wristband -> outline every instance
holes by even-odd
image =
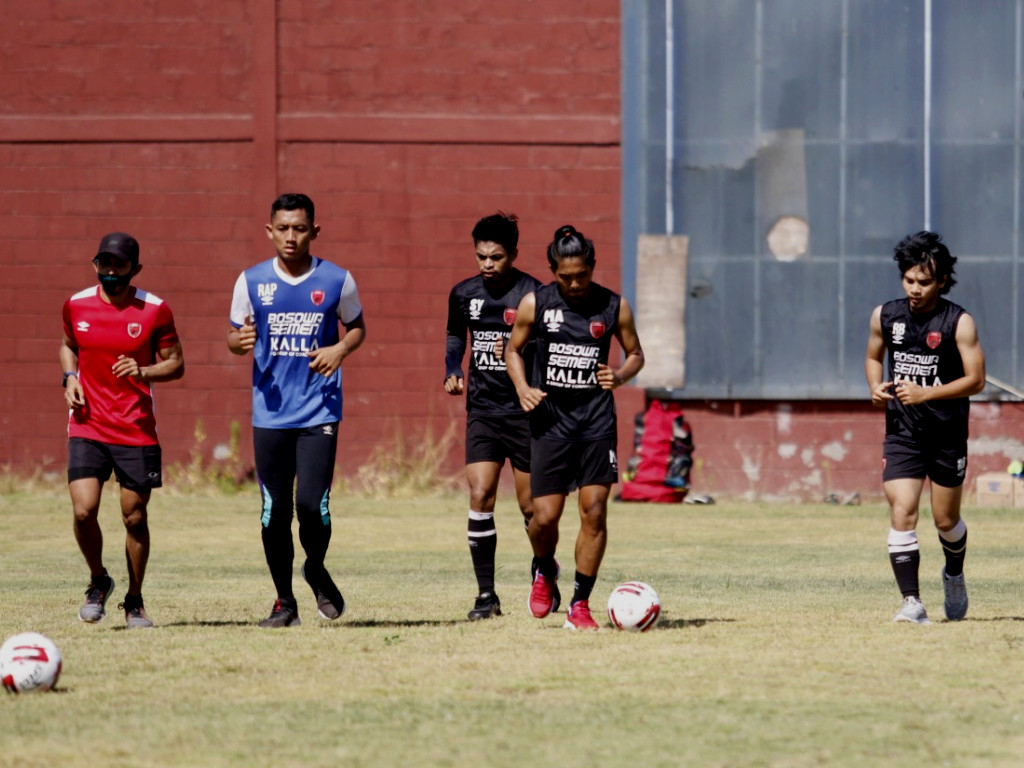
[[[75,378],[79,378],[78,372],[74,371],[65,371],[63,374],[62,387],[66,387],[66,384],[69,377],[74,376]]]

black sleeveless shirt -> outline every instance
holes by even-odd
[[[462,377],[461,368],[466,349],[467,330],[470,344],[470,374],[468,378],[466,403],[467,411],[498,415],[523,413],[518,397],[507,373],[505,363],[494,355],[495,341],[500,337],[507,342],[514,324],[519,303],[524,296],[541,285],[540,281],[514,268],[510,272],[510,279],[501,290],[492,292],[479,274],[456,284],[450,292],[448,310],[445,378],[453,374]]]
[[[534,385],[548,393],[541,405],[532,412],[531,428],[534,438],[570,441],[592,440],[616,435],[616,414],[612,391],[601,389],[597,381],[597,364],[608,364],[611,341],[618,330],[620,295],[592,282],[587,298],[578,304],[570,304],[563,297],[555,282],[536,289],[536,310],[532,335],[537,342]]]
[[[955,334],[960,317],[966,312],[963,308],[943,298],[939,298],[936,307],[927,314],[913,313],[906,298],[886,302],[881,308],[881,324],[884,342],[888,352],[888,379],[895,384],[906,379],[923,387],[937,386],[961,378],[964,374],[963,362],[956,343]],[[886,434],[916,439],[939,439],[944,443],[966,441],[968,430],[969,397],[953,399],[935,400],[913,406],[903,405],[897,397],[887,403]]]

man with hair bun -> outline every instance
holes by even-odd
[[[930,623],[918,589],[920,556],[916,527],[925,478],[930,481],[931,512],[946,561],[941,571],[946,619],[963,620],[969,604],[963,571],[968,530],[959,512],[967,464],[969,397],[983,391],[986,382],[985,359],[973,316],[944,297],[956,282],[953,268],[956,261],[937,233],[922,231],[904,238],[894,247],[894,259],[898,264],[904,296],[876,307],[872,313],[864,368],[873,406],[886,410],[886,433],[883,446],[882,481],[891,510],[888,543],[890,562],[904,602],[893,621],[921,624]]]
[[[611,485],[618,481],[616,412],[612,391],[635,376],[643,367],[644,357],[631,308],[623,297],[592,281],[596,258],[593,242],[569,225],[558,228],[546,253],[555,280],[522,298],[506,353],[507,367],[523,410],[531,414],[531,486],[534,508],[528,531],[535,555],[536,570],[529,598],[529,609],[536,618],[545,618],[552,610],[558,565],[555,559],[559,523],[567,495],[578,488],[580,527],[576,542],[574,590],[564,627],[575,630],[598,630],[589,608],[589,598],[596,580],[607,542],[607,508]],[[535,386],[528,379],[522,351],[532,338],[536,343]],[[617,368],[610,365],[611,338],[617,339],[625,356]]]

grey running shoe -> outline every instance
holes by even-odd
[[[968,597],[963,573],[957,576],[951,577],[946,574],[945,566],[942,571],[942,580],[944,591],[944,609],[947,619],[954,621],[964,619],[968,608]]]
[[[480,620],[502,615],[498,596],[493,592],[482,592],[476,599],[474,607],[467,616],[470,621]]]
[[[893,619],[894,622],[907,622],[919,624],[929,624],[931,623],[927,616],[925,608],[918,597],[908,596],[904,600],[903,606]]]
[[[302,625],[298,614],[296,602],[294,599],[282,599],[278,598],[275,602],[270,615],[265,619],[259,622],[259,628],[282,628]]]
[[[91,581],[85,592],[86,599],[79,612],[79,619],[84,622],[95,623],[103,619],[105,615],[105,605],[115,587],[115,581],[105,572],[102,578],[95,581]]]
[[[301,569],[302,575],[311,588],[317,600],[318,612],[321,618],[332,621],[340,617],[346,611],[345,600],[325,568],[321,567],[322,576],[320,581],[314,584],[306,574],[306,564],[304,563]]]
[[[154,626],[152,621],[148,617],[141,599],[136,601],[130,600],[127,595],[125,602],[119,604],[118,608],[124,610],[126,619],[126,624],[128,629],[138,629],[151,628]]]

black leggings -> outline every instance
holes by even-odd
[[[276,429],[254,428],[254,452],[262,499],[262,537],[266,557],[279,597],[292,597],[292,566],[295,555],[290,523],[295,512],[299,523],[299,538],[306,555],[307,576],[316,578],[322,568],[331,536],[331,520],[329,510],[329,498],[336,457],[338,422],[300,429]]]

